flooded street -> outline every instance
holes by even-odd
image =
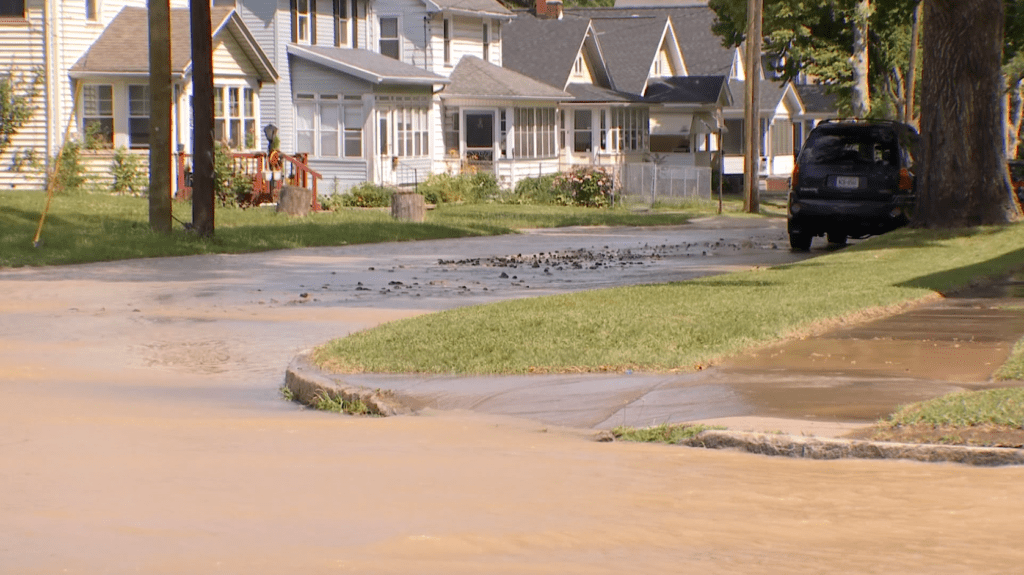
[[[665,446],[593,442],[592,433],[492,415],[429,410],[416,416],[370,419],[314,412],[281,399],[283,372],[294,355],[328,339],[380,323],[453,306],[643,281],[665,281],[804,258],[786,250],[781,228],[723,229],[711,225],[655,230],[574,230],[509,237],[123,262],[0,272],[0,553],[0,574],[357,574],[904,573],[1021,573],[1024,550],[1019,544],[1024,514],[1024,470],[890,461],[806,461]],[[553,269],[441,263],[582,248],[617,255],[599,269]]]

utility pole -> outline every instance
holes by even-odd
[[[748,0],[748,24],[746,38],[745,115],[744,128],[746,137],[744,181],[745,198],[744,203],[744,211],[748,213],[759,213],[759,176],[761,135],[759,117],[759,85],[762,38],[762,0]]]
[[[153,231],[167,233],[171,232],[171,171],[172,167],[171,132],[172,94],[170,44],[170,9],[169,0],[149,0],[148,5],[150,78],[149,83],[150,112],[149,173],[149,223]]]
[[[193,229],[200,237],[213,237],[214,230],[214,132],[212,42],[211,3],[206,0],[191,0],[190,5],[193,97],[192,105],[193,121],[193,189],[192,193],[193,211]]]

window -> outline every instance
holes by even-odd
[[[148,85],[128,85],[129,113],[129,147],[134,148],[148,148],[150,143],[150,94]]]
[[[381,54],[399,60],[401,59],[400,48],[399,25],[399,19],[396,17],[380,17],[380,38],[379,42]]]
[[[83,89],[83,117],[82,128],[85,135],[101,144],[113,146],[113,91],[111,85],[85,85]]]
[[[443,56],[445,65],[451,65],[452,22],[450,19],[443,19]]]
[[[336,47],[349,46],[348,31],[348,15],[347,4],[348,0],[333,0],[334,20],[334,44]]]
[[[788,120],[779,119],[774,122],[772,126],[771,141],[771,151],[773,155],[786,155],[793,152],[793,123]]]
[[[387,123],[394,128],[390,135],[392,144],[390,152],[384,149],[384,135],[382,132],[382,154],[403,157],[421,157],[429,155],[429,104],[426,99],[415,97],[383,97],[378,99],[381,105],[381,124],[385,126],[385,120],[391,120]]]
[[[298,94],[296,98],[296,144],[299,152],[306,152],[317,157],[347,157],[358,158],[362,156],[362,103],[359,96],[351,96]]]
[[[215,140],[224,142],[233,149],[254,149],[257,144],[257,136],[256,132],[257,120],[255,116],[255,93],[251,88],[236,86],[214,86],[214,130]]]
[[[0,0],[0,19],[7,18],[12,18],[25,19],[25,0]]]
[[[740,119],[726,119],[724,123],[726,131],[723,135],[722,149],[724,153],[734,155],[743,154],[745,149],[744,126],[744,120]]]
[[[592,110],[575,110],[574,115],[574,152],[588,152],[592,151],[593,147],[591,127],[592,127]]]
[[[649,110],[645,108],[616,108],[611,110],[611,119],[609,143],[616,151],[646,151],[649,147]]]
[[[573,77],[583,77],[584,67],[584,62],[583,57],[580,53],[576,58],[573,65]]]
[[[484,61],[489,61],[490,47],[490,28],[488,23],[484,23],[482,29],[482,43],[483,55],[482,57]]]
[[[99,12],[98,5],[100,0],[85,0],[85,15],[86,19],[91,21],[95,21],[99,19]],[[0,0],[1,4],[3,0]]]
[[[552,108],[516,108],[514,115],[515,150],[513,154],[515,158],[538,158],[553,157],[557,155],[556,136],[556,111]]]
[[[292,0],[292,41],[301,44],[311,44],[311,2],[316,0]]]

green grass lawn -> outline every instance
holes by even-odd
[[[1024,225],[1014,225],[955,232],[903,229],[834,253],[795,264],[661,285],[644,285],[512,301],[447,311],[397,322],[329,342],[316,350],[316,362],[340,372],[495,374],[644,371],[663,372],[696,370],[750,347],[764,345],[863,314],[867,310],[882,310],[962,287],[980,277],[1000,275],[1024,266]]]
[[[216,208],[214,238],[204,240],[186,232],[181,222],[191,222],[191,203],[174,203],[174,230],[168,235],[151,232],[148,221],[148,198],[79,193],[54,197],[41,234],[42,247],[33,247],[33,240],[47,198],[41,191],[0,191],[0,267],[51,265],[138,258],[216,253],[242,253],[294,248],[505,234],[526,228],[584,225],[654,225],[683,224],[694,216],[715,214],[718,202],[693,203],[671,211],[635,212],[623,209],[599,209],[553,206],[526,206],[494,204],[444,205],[428,212],[425,223],[404,223],[393,220],[386,209],[345,209],[334,212],[316,212],[302,219],[276,213],[273,207],[250,208]],[[732,199],[727,205],[729,212],[738,212],[740,203]]]

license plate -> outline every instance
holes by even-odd
[[[840,176],[836,176],[835,181],[835,185],[837,188],[850,189],[855,189],[859,187],[859,177]]]

